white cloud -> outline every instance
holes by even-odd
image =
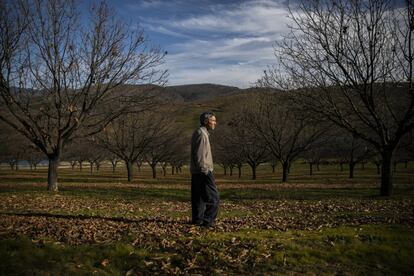
[[[236,5],[215,5],[210,7],[210,12],[199,15],[190,15],[184,18],[172,18],[166,19],[144,18],[149,29],[153,31],[180,39],[179,43],[173,43],[164,46],[169,53],[166,59],[166,65],[169,70],[169,85],[192,83],[214,83],[231,85],[241,87],[248,87],[258,79],[267,65],[275,62],[273,46],[275,40],[280,39],[280,35],[287,32],[287,10],[275,1],[249,1]]]
[[[182,33],[163,27],[165,26],[160,25],[156,25],[144,23],[143,25],[145,29],[151,30],[151,31],[167,35],[177,37],[185,38],[189,39],[192,37]]]
[[[167,55],[166,60],[166,64],[169,70],[170,84],[199,83],[203,83],[207,82],[212,83],[224,84],[241,87],[248,87],[258,79],[262,74],[264,68],[275,61],[273,51],[273,42],[268,39],[260,38],[230,38],[216,41],[206,41],[194,40],[184,43],[175,45],[174,52],[177,53]]]
[[[178,44],[173,45],[173,53],[167,57],[167,62],[171,62],[173,65],[182,62],[187,64],[190,60],[193,63],[225,63],[262,63],[266,62],[266,64],[270,62],[274,59],[273,50],[272,46],[274,42],[268,38],[224,38],[217,40],[193,40]]]
[[[168,5],[174,5],[178,3],[173,1],[155,0],[138,0],[140,1],[135,1],[131,3],[128,3],[127,6],[132,9],[136,9],[136,10],[144,8],[157,8],[162,7]]]
[[[188,31],[204,31],[224,33],[242,33],[251,35],[272,34],[283,32],[287,30],[286,24],[288,20],[286,9],[279,5],[273,2],[261,1],[247,2],[238,6],[234,10],[227,9],[230,7],[223,5],[211,6],[211,13],[207,14],[180,19],[172,21],[170,20],[162,20],[152,19],[152,22],[167,26],[170,28]]]

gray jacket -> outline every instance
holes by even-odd
[[[208,173],[213,171],[213,161],[212,157],[208,131],[205,126],[201,126],[195,130],[192,136],[191,147],[191,154],[190,171],[192,174],[199,173],[203,173],[207,175]]]

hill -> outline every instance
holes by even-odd
[[[186,102],[190,102],[202,100],[209,99],[232,94],[239,93],[244,90],[235,87],[222,85],[212,84],[194,84],[173,86],[169,86],[165,87],[165,91],[173,97],[181,100]]]
[[[187,134],[191,134],[194,129],[198,125],[199,115],[203,112],[208,111],[212,111],[216,113],[218,122],[220,124],[232,113],[234,109],[245,104],[253,94],[259,93],[262,89],[258,88],[250,88],[246,89],[239,89],[230,93],[214,97],[207,97],[203,99],[178,103],[176,105],[177,109],[176,114],[177,115],[175,123]]]

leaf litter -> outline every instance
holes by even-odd
[[[51,240],[58,243],[73,245],[88,244],[109,244],[120,241],[126,242],[137,248],[142,248],[151,252],[162,252],[146,258],[143,264],[149,272],[161,272],[171,274],[190,274],[202,271],[214,274],[222,274],[225,267],[230,271],[243,271],[247,268],[253,269],[258,263],[271,259],[273,249],[283,250],[283,244],[262,244],[258,241],[250,240],[243,240],[236,236],[222,240],[208,241],[209,233],[232,233],[244,230],[266,229],[279,231],[296,230],[317,230],[345,225],[357,226],[363,224],[402,224],[410,227],[414,226],[414,203],[412,199],[394,200],[350,199],[304,200],[254,200],[222,201],[221,211],[215,227],[207,229],[189,224],[190,206],[189,202],[142,199],[135,201],[121,199],[112,201],[93,198],[75,198],[62,195],[21,194],[18,196],[2,196],[0,203],[0,239],[9,238],[17,238],[21,235],[25,235],[34,241]],[[126,275],[137,275],[138,267],[132,267],[126,271]],[[111,265],[111,259],[101,259],[100,266],[106,267]],[[330,244],[335,244],[336,240],[328,240]],[[282,266],[287,264],[284,258]]]

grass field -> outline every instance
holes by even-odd
[[[245,166],[241,180],[236,175],[226,177],[218,167],[215,173],[221,199],[220,211],[216,228],[206,229],[190,225],[190,177],[186,168],[181,174],[162,176],[160,170],[158,179],[152,179],[150,168],[144,167],[141,172],[136,171],[134,183],[127,183],[125,170],[121,166],[114,175],[108,166],[91,175],[87,167],[82,171],[62,167],[59,171],[60,192],[51,194],[45,190],[47,173],[44,167],[34,172],[24,168],[14,172],[3,166],[0,171],[0,275],[50,275],[73,274],[123,275],[182,274],[222,275],[258,274],[335,274],[412,275],[414,271],[414,164],[398,165],[394,180],[396,193],[390,198],[379,197],[379,178],[374,167],[367,164],[364,170],[357,168],[354,179],[347,178],[347,170],[340,171],[338,166],[323,166],[310,177],[307,166],[298,162],[293,165],[289,183],[281,183],[280,167],[273,175],[268,165],[259,166],[257,180],[251,180],[250,171]]]

